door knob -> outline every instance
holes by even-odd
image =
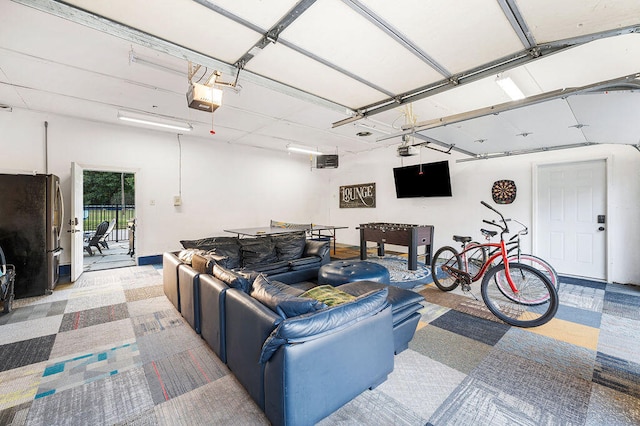
[[[605,229],[605,228],[601,226],[601,227],[598,228],[598,231],[604,231]]]

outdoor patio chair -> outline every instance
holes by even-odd
[[[109,225],[106,231],[99,241],[99,245],[103,247],[104,248],[109,249],[108,242],[107,244],[107,239],[110,235],[114,228],[115,226],[116,220],[114,217],[109,223]]]
[[[95,255],[90,247],[95,246],[102,255],[102,251],[99,244],[100,240],[106,233],[109,227],[109,222],[103,220],[98,226],[94,235],[89,238],[87,244],[84,248],[89,254],[91,256]]]

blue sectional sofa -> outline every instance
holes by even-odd
[[[362,392],[384,382],[394,366],[394,345],[392,309],[387,300],[389,293],[386,287],[374,289],[337,306],[328,306],[316,300],[304,297],[304,292],[314,285],[307,282],[285,284],[275,280],[278,276],[239,270],[231,270],[217,264],[212,265],[211,274],[201,273],[183,262],[173,253],[164,253],[163,260],[164,288],[168,298],[227,366],[274,425],[312,425],[332,413]],[[293,277],[285,272],[284,279]]]

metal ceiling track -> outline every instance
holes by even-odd
[[[232,75],[236,74],[237,68],[233,65],[185,47],[157,37],[131,27],[111,20],[57,0],[11,0],[17,3],[79,24],[178,58],[186,61],[190,61]],[[351,109],[347,107],[276,81],[248,71],[244,71],[243,76],[244,80],[311,103],[342,113],[350,113]]]
[[[317,0],[302,0],[295,5],[289,12],[274,25],[269,30],[265,30],[218,6],[212,4],[206,0],[192,0],[198,3],[221,15],[262,35],[261,39],[239,59],[234,64],[235,67],[244,68],[248,62],[262,50],[270,44],[278,43],[330,68],[340,73],[390,97],[394,96],[394,94],[385,89],[322,58],[305,50],[294,44],[283,39],[279,39],[280,33],[304,13]]]
[[[570,49],[595,40],[632,33],[640,33],[640,25],[626,27],[543,44],[519,52],[456,75],[385,100],[356,109],[356,115],[332,124],[333,128],[348,124],[373,115],[393,109],[399,106],[429,97],[452,89],[458,86],[480,80],[493,75],[531,62],[543,57]]]

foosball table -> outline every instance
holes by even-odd
[[[431,262],[434,227],[430,225],[397,224],[391,223],[368,223],[359,225],[360,235],[360,260],[366,260],[367,256],[367,242],[373,242],[377,243],[378,256],[384,256],[384,244],[390,244],[408,247],[408,270],[417,270],[418,247],[424,245],[425,247],[425,265],[429,266]]]

